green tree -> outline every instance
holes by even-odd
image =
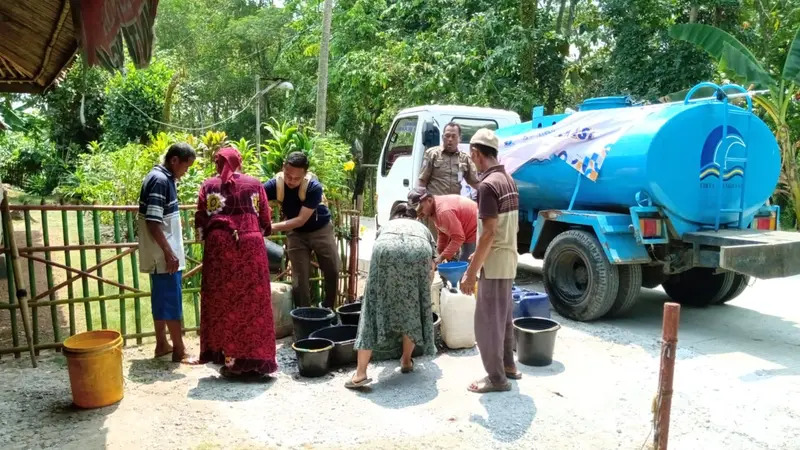
[[[126,66],[127,74],[118,73],[113,76],[106,87],[106,101],[102,121],[106,142],[116,146],[122,146],[129,142],[145,143],[151,135],[156,134],[161,126],[155,121],[161,121],[163,115],[166,92],[173,72],[162,61],[155,61],[146,69],[137,69],[131,64]]]
[[[793,100],[800,95],[800,27],[796,31],[785,58],[782,71],[770,73],[769,65],[765,66],[748,48],[733,36],[715,27],[699,24],[681,24],[671,28],[670,33],[674,38],[693,43],[704,50],[719,63],[720,68],[726,75],[740,83],[752,87],[769,89],[769,96],[754,96],[754,102],[764,110],[775,131],[782,155],[782,172],[780,183],[793,202],[796,219],[800,222],[800,161],[798,161],[798,144],[793,137],[789,122],[789,118]]]

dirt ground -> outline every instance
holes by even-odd
[[[639,304],[628,318],[589,324],[574,322],[555,316],[561,322],[553,364],[543,368],[520,366],[524,376],[510,392],[480,396],[466,391],[467,384],[481,375],[481,364],[476,349],[452,351],[418,359],[414,374],[401,375],[396,361],[370,365],[370,375],[378,381],[365,392],[351,392],[342,387],[353,368],[340,370],[318,379],[299,378],[292,351],[285,341],[279,345],[280,372],[268,382],[237,382],[220,379],[214,366],[184,367],[151,359],[152,345],[127,348],[124,355],[125,397],[118,405],[87,411],[73,409],[64,356],[50,352],[41,354],[39,369],[32,369],[25,358],[0,360],[0,448],[176,448],[199,449],[228,448],[466,448],[648,449],[651,438],[651,404],[657,388],[663,291],[644,291]],[[800,435],[800,306],[796,303],[800,277],[774,281],[759,281],[728,306],[699,309],[682,308],[670,435],[670,449],[795,449]],[[541,289],[537,275],[532,272],[519,281],[523,286]],[[197,338],[190,338],[191,345],[197,349]]]

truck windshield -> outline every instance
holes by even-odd
[[[408,117],[400,119],[395,123],[384,151],[383,163],[381,168],[381,172],[383,176],[387,175],[395,161],[401,157],[411,157],[418,121],[418,117]]]

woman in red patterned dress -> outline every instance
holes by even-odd
[[[277,370],[275,337],[271,301],[268,258],[263,237],[271,231],[271,213],[263,186],[256,178],[235,172],[241,167],[241,155],[234,148],[223,148],[216,155],[217,176],[205,180],[200,190],[195,224],[199,236],[205,240],[201,293],[201,361],[223,364],[220,373],[227,378],[242,375],[265,375]]]

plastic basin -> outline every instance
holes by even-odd
[[[319,329],[310,334],[310,339],[318,338],[327,339],[333,342],[334,346],[331,352],[330,361],[331,364],[337,366],[355,363],[357,354],[354,348],[358,328],[357,325],[335,325]]]
[[[331,351],[334,347],[334,342],[328,339],[314,338],[306,338],[293,343],[291,347],[295,350],[298,363],[298,369],[301,376],[306,377],[318,377],[323,376],[329,372],[329,362]]]
[[[293,322],[294,341],[299,341],[308,338],[312,332],[331,325],[335,317],[335,313],[331,310],[327,308],[311,307],[303,307],[292,310],[290,314]]]
[[[513,320],[514,331],[516,343],[516,349],[518,361],[522,364],[530,366],[549,366],[552,362],[557,331],[560,329],[560,324],[551,319],[538,317],[524,317]]]

